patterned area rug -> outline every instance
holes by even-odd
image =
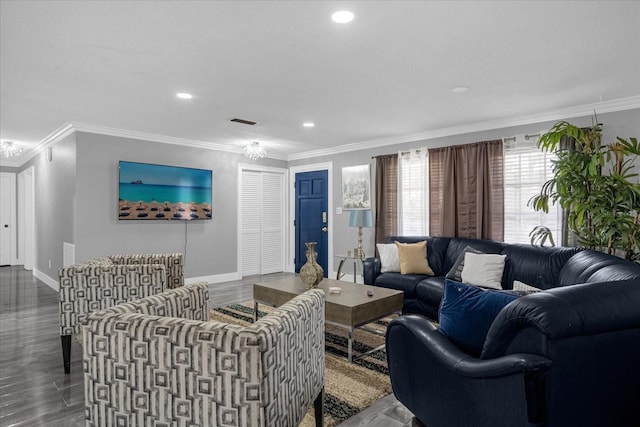
[[[325,344],[326,348],[325,393],[324,409],[325,413],[325,426],[330,427],[336,425],[358,413],[377,400],[391,393],[391,388],[384,348],[359,359],[352,363],[346,362],[347,348],[347,329],[327,324]],[[369,331],[369,329],[384,333],[390,319],[383,320],[366,325],[366,329],[359,328],[354,333],[353,353],[354,358],[384,343],[384,336]],[[211,320],[246,325],[253,321],[253,303],[243,303],[218,308],[211,311]],[[307,414],[300,426],[315,426],[312,408]],[[263,316],[273,309],[260,304],[260,316]]]

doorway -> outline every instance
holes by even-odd
[[[17,231],[16,208],[16,177],[15,173],[2,172],[0,175],[0,266],[6,266],[15,264],[17,256]]]
[[[286,199],[285,194],[287,169],[239,165],[239,220],[239,232],[238,269],[242,277],[259,274],[266,274],[285,271],[286,237]]]
[[[291,168],[292,182],[292,197],[291,204],[293,224],[291,248],[294,262],[293,267],[294,272],[299,272],[300,268],[306,261],[306,249],[305,242],[311,241],[316,242],[317,260],[322,267],[327,278],[332,274],[333,266],[332,228],[331,224],[332,218],[331,212],[332,208],[331,194],[332,182],[332,163],[327,163]]]

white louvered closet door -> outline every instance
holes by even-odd
[[[242,171],[242,275],[266,274],[284,271],[284,175],[279,173],[255,171]]]

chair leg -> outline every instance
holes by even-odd
[[[72,335],[62,335],[61,337],[63,357],[63,362],[65,374],[70,374],[70,359],[71,345]]]
[[[314,409],[315,423],[316,427],[323,427],[324,423],[324,388],[322,388],[320,392],[316,398],[314,402]]]

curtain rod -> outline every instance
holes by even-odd
[[[394,153],[389,153],[391,154],[387,154],[372,156],[371,159],[377,159],[375,158],[386,156],[396,154]],[[400,154],[400,155],[409,154],[415,150],[409,150],[405,151],[401,151]],[[415,149],[416,154],[417,153],[423,151],[420,149]]]
[[[535,137],[540,137],[540,133],[536,133],[538,134],[525,134],[524,137],[527,142],[530,138]],[[505,141],[512,140],[514,141],[518,138],[515,136],[511,136],[513,137],[507,137],[503,138],[503,141],[507,142]]]

